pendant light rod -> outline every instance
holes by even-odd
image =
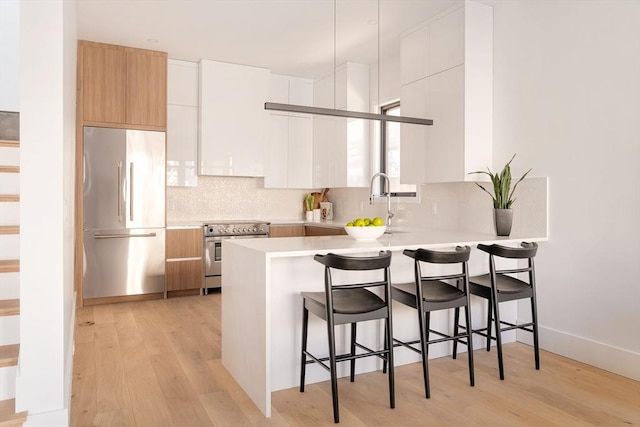
[[[265,110],[270,110],[299,113],[322,115],[347,118],[354,118],[372,120],[376,120],[388,122],[395,122],[420,125],[433,125],[433,120],[428,119],[400,116],[395,116],[363,112],[333,109],[298,105],[277,103],[269,102],[265,102],[264,106]]]

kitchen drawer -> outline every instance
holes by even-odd
[[[167,260],[181,258],[202,258],[203,254],[203,233],[202,228],[189,228],[167,229],[166,238],[166,256]]]
[[[168,292],[172,291],[192,289],[202,289],[204,277],[202,259],[198,259],[194,260],[182,260],[166,261],[166,289]]]

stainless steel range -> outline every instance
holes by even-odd
[[[205,267],[205,293],[212,288],[221,288],[222,266],[222,240],[227,239],[252,238],[264,238],[269,237],[269,233],[270,223],[258,221],[220,221],[218,222],[211,222],[204,225],[204,245]]]

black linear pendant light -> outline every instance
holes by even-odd
[[[288,112],[312,114],[338,117],[374,120],[389,122],[397,122],[409,124],[424,125],[433,125],[433,120],[429,119],[401,116],[393,116],[389,115],[354,111],[315,107],[281,103],[265,102],[264,106],[265,110],[272,110]],[[379,99],[380,73],[380,0],[378,0],[377,10],[378,14],[377,28],[378,38],[378,101]],[[337,0],[334,0],[334,87],[335,89],[336,49],[336,4]]]

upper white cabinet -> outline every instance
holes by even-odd
[[[168,59],[167,84],[167,186],[197,186],[197,153],[198,131],[198,99],[199,77],[198,64],[193,62]]]
[[[270,73],[268,69],[207,60],[200,60],[200,103],[199,172],[203,175],[252,176],[265,176],[267,148],[269,140],[269,113],[264,110],[264,103],[268,100]]]
[[[401,76],[402,80],[401,101],[403,115],[434,119],[434,126],[401,125],[401,181],[407,183],[452,182],[476,179],[469,172],[483,169],[492,165],[493,51],[493,12],[492,7],[470,1],[466,2],[435,17],[417,30],[403,37],[401,52]]]
[[[323,116],[315,116],[313,122],[313,187],[368,187],[370,178],[369,173],[369,122],[361,119],[352,119]],[[314,106],[364,112],[369,112],[369,65],[348,62],[337,68],[335,76],[332,74],[314,82],[313,98]]]
[[[271,111],[270,116],[269,147],[267,169],[264,181],[265,188],[312,188],[313,142],[312,117],[307,114],[300,114],[277,111]],[[270,80],[269,96],[268,101],[272,102],[299,105],[311,106],[313,98],[313,81],[308,79],[272,74]]]

